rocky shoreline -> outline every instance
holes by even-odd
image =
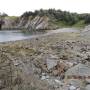
[[[0,84],[0,88],[3,90],[11,90],[11,88],[13,88],[12,90],[35,90],[68,90],[69,86],[67,86],[72,84],[70,83],[74,81],[77,82],[77,80],[68,80],[68,84],[66,78],[66,77],[68,70],[72,68],[77,66],[78,64],[82,64],[90,66],[89,61],[90,63],[90,57],[89,59],[90,53],[90,41],[80,36],[80,33],[76,32],[71,33],[69,32],[64,32],[60,33],[54,33],[49,35],[38,37],[33,38],[29,40],[23,40],[11,42],[6,42],[0,43]],[[72,86],[78,88],[83,88],[87,87],[88,84],[84,82],[80,78],[79,82],[81,83],[77,86],[79,87],[75,86],[77,84],[73,84]],[[83,84],[85,84],[85,87],[83,87]],[[90,89],[85,89],[88,90]]]

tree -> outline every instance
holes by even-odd
[[[86,15],[88,16],[85,16],[85,23],[88,24],[90,23],[90,15]]]

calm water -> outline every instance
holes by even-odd
[[[9,31],[5,30],[7,31],[0,31],[0,42],[12,41],[19,40],[26,39],[30,37],[30,34],[24,33],[18,30]]]
[[[50,34],[62,32],[75,32],[79,31],[75,29],[75,30],[71,28],[62,28],[64,29],[50,30],[46,33],[44,32],[38,32],[34,33],[36,32],[32,33],[30,32],[29,34],[28,32],[26,33],[19,30],[11,30],[13,31],[8,30],[0,31],[0,42],[13,41],[17,40],[21,40],[35,37],[42,36],[50,35]]]

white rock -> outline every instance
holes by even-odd
[[[69,87],[69,90],[76,90],[76,87],[72,85]]]
[[[41,80],[45,80],[46,78],[47,77],[43,76],[42,75]]]

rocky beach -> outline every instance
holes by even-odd
[[[54,33],[54,32],[49,34],[43,35],[29,39],[15,41],[5,42],[0,43],[0,89],[3,90],[68,90],[73,87],[73,88],[77,88],[76,90],[89,90],[90,80],[90,56],[90,43],[89,39],[88,39],[82,35],[84,33],[82,32],[60,32]],[[88,74],[85,74],[85,72],[86,70],[87,71],[86,73]],[[85,78],[83,80],[83,77],[87,77]],[[76,70],[78,70],[79,67],[79,71]],[[85,69],[85,71],[84,71],[84,67]],[[72,89],[69,90],[74,90]],[[83,72],[82,70],[83,68]],[[80,77],[81,75],[81,79]],[[78,82],[78,86],[77,84]]]
[[[0,16],[0,90],[90,90],[90,14],[87,13],[83,14],[73,13],[66,11],[51,9],[46,10],[40,9],[41,10],[29,11],[24,13],[20,16],[9,16],[5,13],[1,13]]]

